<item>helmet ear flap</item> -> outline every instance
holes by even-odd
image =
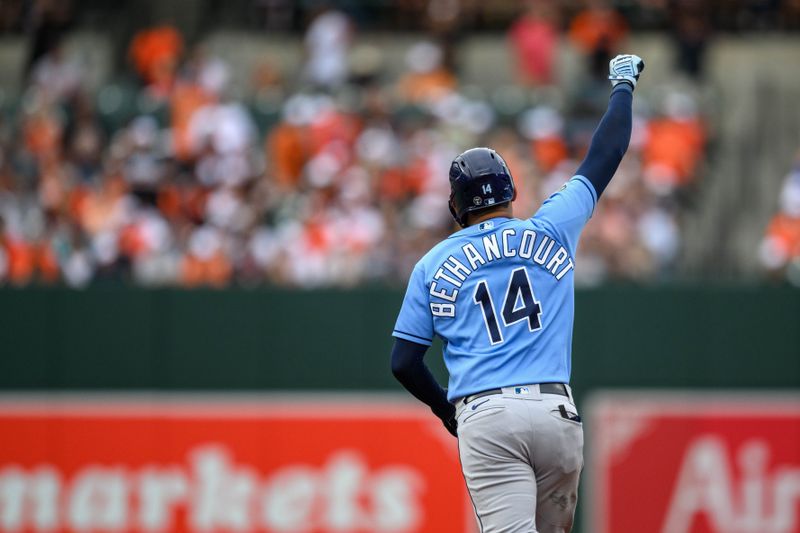
[[[452,216],[455,220],[462,228],[466,226],[465,225],[462,220],[458,215],[457,210],[455,209],[453,196],[451,194],[451,197],[448,203],[448,205],[450,212]]]

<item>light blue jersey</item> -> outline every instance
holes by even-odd
[[[444,360],[449,373],[448,400],[453,401],[464,396],[491,389],[522,384],[555,382],[569,383],[571,368],[571,349],[574,314],[574,258],[580,232],[592,214],[597,198],[593,185],[584,176],[575,176],[545,202],[532,218],[525,220],[497,217],[458,231],[438,244],[417,263],[411,275],[403,304],[393,332],[394,337],[429,346],[435,335],[442,339]]]

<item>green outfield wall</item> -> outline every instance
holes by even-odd
[[[59,289],[0,290],[0,388],[7,390],[76,389],[249,390],[343,389],[376,390],[398,388],[389,372],[390,333],[403,292],[383,289],[296,291],[270,289],[210,291],[146,290],[118,288],[94,288],[82,291]],[[573,359],[573,384],[578,395],[599,387],[629,387],[800,388],[800,291],[787,288],[651,288],[624,287],[580,291],[577,295]],[[443,376],[438,345],[428,354],[429,363]]]

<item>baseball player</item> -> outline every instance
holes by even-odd
[[[562,188],[547,199],[532,218],[513,218],[512,203],[516,195],[513,179],[502,157],[490,148],[469,149],[453,160],[449,174],[451,189],[449,209],[462,228],[435,246],[414,267],[393,333],[392,372],[405,388],[431,408],[458,441],[462,470],[483,533],[570,532],[573,520],[582,460],[583,434],[581,420],[569,387],[574,304],[574,258],[580,234],[628,147],[632,124],[632,95],[645,63],[636,55],[619,55],[610,62],[611,95],[608,108],[594,134],[587,154],[574,176]],[[422,360],[435,335],[442,339],[445,364],[449,373],[449,389],[441,389]]]

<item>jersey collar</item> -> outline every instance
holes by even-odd
[[[447,239],[461,236],[472,235],[492,231],[499,226],[513,219],[502,216],[497,216],[462,229],[450,235]]]

